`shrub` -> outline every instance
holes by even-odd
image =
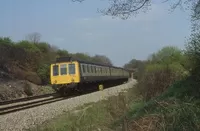
[[[145,72],[142,78],[140,79],[139,84],[140,88],[139,89],[145,100],[148,100],[154,97],[159,95],[165,91],[169,86],[177,80],[183,79],[183,78],[187,76],[187,72],[182,66],[177,63],[174,63],[169,65],[157,64],[150,64],[146,66]]]
[[[50,80],[49,82],[50,74],[50,65],[48,64],[44,64],[40,65],[40,66],[37,71],[37,73],[41,79],[42,80],[42,84],[49,84]]]

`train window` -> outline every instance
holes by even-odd
[[[85,72],[85,65],[82,65],[82,70],[84,74]]]
[[[93,70],[93,66],[89,66],[91,67],[91,73],[95,72]]]
[[[96,68],[96,73],[98,73],[98,67],[94,67]]]
[[[89,65],[87,65],[87,72],[89,73],[90,72]]]
[[[67,64],[61,64],[60,67],[60,74],[62,75],[66,75],[67,73]]]
[[[75,74],[75,64],[70,64],[68,65],[69,73],[70,74]]]
[[[53,76],[57,76],[58,74],[58,65],[54,65],[53,68]]]
[[[94,65],[93,68],[94,73],[96,73],[96,67]]]

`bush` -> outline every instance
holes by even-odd
[[[152,55],[151,59],[149,59],[142,71],[141,69],[139,73],[140,74],[142,74],[138,80],[139,88],[140,91],[145,100],[148,100],[163,93],[168,87],[176,81],[184,78],[189,75],[189,73],[187,69],[186,64],[182,64],[187,62],[186,55],[181,52],[181,51],[174,47],[164,47],[164,48],[157,52]]]
[[[50,75],[50,65],[48,64],[44,64],[40,65],[40,66],[37,71],[37,73],[41,79],[42,80],[42,84],[49,84],[50,80],[49,81]]]

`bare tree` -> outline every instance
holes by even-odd
[[[36,32],[29,34],[26,36],[26,40],[27,40],[35,44],[38,43],[39,43],[39,42],[41,38],[41,34]]]
[[[150,8],[152,1],[153,0],[107,0],[111,2],[110,7],[106,8],[108,9],[99,10],[99,12],[104,13],[102,14],[116,17],[119,17],[123,19],[127,19],[129,16],[138,14],[140,10],[141,11],[145,11],[146,12]],[[199,0],[160,0],[162,3],[171,2],[171,9],[173,10],[179,7],[182,9],[186,9],[190,8],[191,5],[194,6],[199,5]],[[75,2],[76,1],[81,2],[85,0],[71,0]],[[196,6],[198,7],[200,6]],[[200,12],[199,10],[198,12]]]

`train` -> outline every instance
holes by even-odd
[[[129,79],[130,75],[129,71],[123,68],[92,62],[76,59],[72,57],[58,57],[55,62],[51,63],[50,68],[50,81],[53,88],[54,89],[58,92],[65,95],[72,89],[80,90],[82,89],[83,90],[80,85],[83,85],[87,83],[101,83],[107,81],[111,81],[118,80],[126,82]]]

